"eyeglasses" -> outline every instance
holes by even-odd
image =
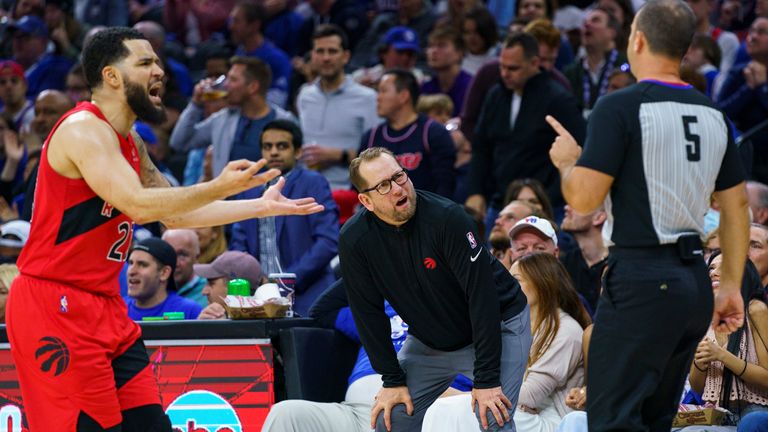
[[[408,179],[407,173],[403,170],[400,170],[393,175],[388,179],[384,180],[373,187],[363,190],[362,193],[366,193],[371,191],[376,190],[379,194],[384,195],[388,194],[392,188],[392,181],[398,185],[403,185]]]

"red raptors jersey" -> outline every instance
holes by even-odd
[[[83,101],[63,116],[53,129],[43,147],[40,159],[31,226],[30,236],[17,262],[21,273],[30,276],[70,285],[101,295],[119,295],[118,275],[128,254],[132,237],[133,225],[132,220],[98,196],[83,179],[72,179],[61,176],[47,163],[47,151],[50,139],[63,120],[74,113],[81,111],[91,112],[103,121],[107,121],[97,106]],[[119,140],[122,154],[139,176],[140,170],[140,160],[132,137],[125,138],[115,132]]]

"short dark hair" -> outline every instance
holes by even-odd
[[[445,25],[435,27],[429,34],[428,37],[428,44],[436,40],[445,41],[449,41],[454,45],[455,49],[459,51],[464,52],[465,48],[461,34],[452,27]]]
[[[351,161],[349,168],[350,180],[353,186],[359,191],[365,190],[367,188],[367,184],[360,174],[359,170],[362,163],[374,160],[380,157],[384,154],[387,154],[397,161],[392,151],[383,147],[372,147],[365,150],[357,157]]]
[[[130,52],[124,41],[131,40],[147,40],[139,31],[126,27],[111,27],[98,32],[89,40],[82,53],[82,61],[85,73],[85,78],[91,90],[99,87],[102,83],[102,70],[107,66],[112,65],[128,56]]]
[[[545,10],[545,15],[547,19],[552,20],[554,16],[554,12],[555,12],[552,0],[544,0]],[[520,9],[522,6],[522,0],[518,0],[516,6],[516,11],[515,15],[519,17],[520,15]]]
[[[296,150],[300,149],[303,143],[303,135],[301,130],[295,122],[285,119],[278,119],[271,121],[264,126],[261,135],[263,139],[263,134],[269,130],[279,130],[291,134],[292,139],[291,141],[295,151]]]
[[[722,56],[720,47],[714,39],[708,35],[704,34],[695,34],[691,43],[691,48],[700,48],[702,51],[704,56],[709,62],[709,63],[718,68],[720,67]]]
[[[480,5],[471,9],[466,13],[465,20],[473,20],[476,26],[476,30],[483,41],[487,50],[495,46],[499,40],[498,25],[493,15],[486,8]]]
[[[529,61],[535,57],[538,57],[539,53],[538,41],[533,35],[524,32],[520,32],[508,36],[503,44],[505,49],[513,48],[516,46],[522,46],[524,58]]]
[[[696,18],[689,5],[684,0],[649,0],[640,9],[635,18],[636,30],[642,31],[649,45],[649,50],[653,53],[677,60],[682,59],[686,53],[695,33],[696,27]]]
[[[256,2],[252,0],[242,0],[236,3],[235,7],[243,11],[246,21],[250,23],[257,21],[263,24],[267,19],[267,13],[265,8],[260,2]],[[262,24],[262,29],[264,27]]]
[[[259,82],[259,94],[266,95],[267,91],[271,85],[272,77],[272,72],[268,64],[257,58],[246,56],[235,56],[230,59],[230,64],[233,65],[239,64],[245,66],[245,75],[247,80],[251,81],[255,80]]]
[[[394,68],[386,71],[382,76],[391,75],[394,77],[394,83],[395,87],[398,92],[404,91],[408,91],[411,98],[411,103],[414,108],[416,107],[420,93],[418,81],[413,73],[407,70],[399,68]]]
[[[337,25],[333,24],[324,24],[317,27],[314,32],[312,36],[313,43],[317,39],[334,36],[338,36],[341,40],[341,45],[343,50],[349,50],[349,43],[348,38],[346,32],[342,28]]]
[[[617,38],[621,32],[622,28],[621,29],[621,24],[611,10],[603,6],[598,6],[592,9],[594,11],[600,11],[604,13],[608,18],[607,27],[615,31]]]

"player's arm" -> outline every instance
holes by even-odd
[[[229,224],[247,219],[258,218],[270,216],[295,215],[306,215],[320,212],[324,210],[324,206],[316,202],[314,198],[289,199],[282,195],[282,189],[285,183],[285,178],[280,178],[277,183],[269,187],[262,197],[257,199],[237,200],[218,200],[191,211],[177,215],[173,215],[162,218],[161,222],[169,228],[194,228]],[[188,188],[172,188],[176,190],[183,190]]]
[[[210,182],[182,188],[145,188],[131,166],[122,155],[117,138],[109,125],[97,119],[91,113],[77,113],[69,118],[57,129],[48,145],[48,161],[57,173],[70,178],[83,178],[96,194],[139,223],[147,223],[190,212],[204,205],[262,184],[278,175],[279,171],[271,170],[261,174],[257,173],[265,164],[264,160],[255,163],[243,160],[229,163],[220,176]]]
[[[131,134],[134,140],[140,159],[140,177],[142,186],[146,188],[167,187],[171,187],[171,185],[165,177],[151,160],[145,142],[135,130],[131,130]]]
[[[180,215],[165,217],[160,221],[169,228],[193,228],[228,224],[246,219],[268,216],[287,215],[303,215],[322,211],[324,207],[317,204],[314,199],[288,200],[279,193],[283,183],[276,187],[277,193],[272,192],[259,199],[230,201],[218,200],[192,211]],[[145,143],[136,133],[132,132],[140,158],[141,166],[141,185],[146,188],[170,188],[170,184],[165,177],[154,164],[149,156]]]

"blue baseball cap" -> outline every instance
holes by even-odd
[[[401,26],[397,26],[390,29],[385,35],[383,39],[383,43],[388,46],[390,45],[397,50],[410,50],[419,53],[420,49],[419,41],[416,32],[409,27]]]
[[[41,37],[49,37],[48,29],[44,21],[39,17],[35,15],[27,15],[14,22],[9,24],[9,31],[14,32],[19,31],[28,34]]]

